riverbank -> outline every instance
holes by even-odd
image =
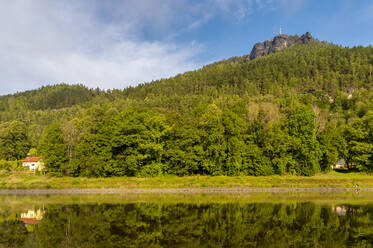
[[[323,187],[301,188],[258,188],[242,187],[234,188],[222,187],[220,188],[165,188],[143,189],[108,188],[94,189],[79,189],[75,188],[69,189],[0,189],[0,195],[6,195],[10,194],[15,195],[35,195],[68,194],[80,195],[81,194],[151,194],[220,194],[229,194],[236,193],[234,194],[257,193],[292,193],[297,192],[301,193],[310,192],[324,193],[337,192],[373,192],[373,188],[333,188]]]
[[[334,172],[307,177],[288,175],[281,176],[277,175],[273,176],[264,176],[260,177],[248,176],[231,177],[225,176],[190,176],[184,177],[170,176],[146,178],[126,177],[98,178],[84,178],[37,176],[25,170],[20,172],[0,172],[0,190],[46,189],[50,190],[87,189],[93,190],[102,189],[119,190],[123,192],[127,190],[131,191],[142,190],[162,190],[166,189],[183,191],[188,190],[193,191],[198,190],[203,193],[204,191],[239,190],[245,188],[245,190],[264,190],[273,189],[282,190],[284,189],[296,191],[308,188],[312,188],[316,189],[345,190],[373,189],[373,176],[368,174],[358,173],[348,173]]]

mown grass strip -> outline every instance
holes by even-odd
[[[6,172],[0,172],[0,189],[60,189],[83,188],[142,188],[146,189],[157,188],[204,188],[208,187],[215,188],[224,187],[228,188],[233,187],[243,187],[266,188],[278,187],[289,188],[327,187],[334,188],[338,187],[351,188],[373,188],[373,176],[368,174],[358,173],[341,173],[333,172],[326,174],[321,174],[310,177],[295,176],[291,175],[277,176],[279,175],[262,177],[246,176],[231,177],[225,176],[190,176],[184,177],[170,176],[146,178],[126,177],[98,178],[88,178],[80,177],[76,178],[68,177],[59,177],[37,176],[30,173]]]

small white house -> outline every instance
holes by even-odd
[[[344,159],[340,159],[333,165],[333,169],[347,169],[346,161]]]
[[[26,157],[22,162],[23,167],[26,167],[33,171],[38,170],[38,171],[42,171],[44,168],[44,164],[41,159],[40,157]]]

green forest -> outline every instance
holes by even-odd
[[[290,174],[310,176],[322,172],[328,172],[338,159],[345,159],[348,168],[369,173],[373,171],[373,47],[343,47],[324,42],[315,41],[305,45],[298,45],[273,54],[247,62],[244,56],[213,63],[195,71],[121,90],[90,89],[82,85],[61,84],[43,87],[39,89],[0,97],[0,166],[9,167],[12,161],[19,161],[29,154],[41,156],[50,175],[84,176],[89,177],[133,176],[143,177],[162,175],[255,175]]]

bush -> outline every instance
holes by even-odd
[[[159,176],[163,174],[163,168],[165,166],[161,163],[154,163],[152,164],[146,165],[141,168],[139,175],[141,177],[150,177]]]
[[[9,170],[7,171],[13,170],[17,170],[21,167],[19,167],[17,161],[12,161],[0,160],[0,169],[5,170]]]

